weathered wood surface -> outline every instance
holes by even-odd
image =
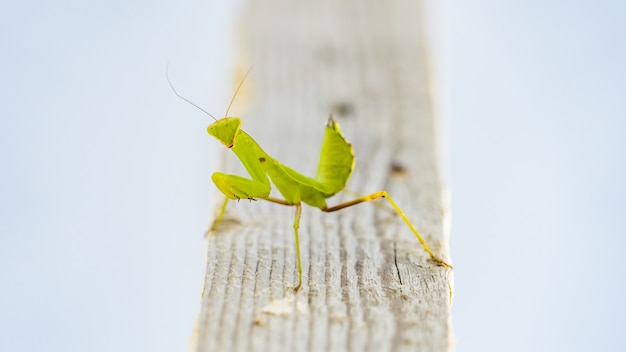
[[[438,164],[436,122],[432,112],[423,19],[419,0],[368,1],[346,0],[250,0],[242,22],[241,65],[243,72],[253,62],[254,68],[229,115],[243,117],[243,127],[270,155],[304,173],[314,176],[326,118],[332,111],[356,151],[356,168],[348,189],[364,194],[386,189],[407,213],[436,254],[449,261],[444,224],[446,215]],[[400,218],[393,215],[384,199],[376,201],[380,206],[364,204],[329,214],[304,206],[300,234],[304,275],[302,290],[293,292],[297,279],[293,232],[294,209],[263,201],[231,202],[220,230],[209,237],[206,279],[196,330],[192,342],[192,351],[444,351],[452,349],[450,310],[452,295],[452,271],[434,264]],[[227,154],[223,171],[247,176],[234,155]],[[345,193],[328,201],[330,206],[352,197]]]

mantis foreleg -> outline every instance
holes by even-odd
[[[255,179],[251,179],[236,175],[233,175],[217,172],[212,175],[212,180],[218,188],[227,198],[234,199],[251,199],[264,198],[268,196],[271,190],[269,185]]]
[[[212,179],[218,188],[226,197],[219,214],[206,234],[216,229],[218,225],[222,222],[229,199],[251,199],[264,198],[268,196],[271,190],[269,185],[254,179],[250,179],[236,175],[230,175],[218,172],[217,172],[212,175]]]

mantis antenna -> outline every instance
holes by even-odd
[[[228,114],[231,107],[239,91],[247,77],[251,71],[253,67],[252,65],[247,71],[242,79],[239,84],[234,93],[228,106],[225,114],[224,117],[228,117]]]
[[[169,78],[169,73],[168,75],[169,69],[169,63],[166,67],[166,77],[169,85],[175,94],[177,96],[186,102],[190,104],[206,114],[212,118],[216,121],[218,120],[211,114],[202,108],[198,105],[179,94],[174,87]],[[231,99],[231,103],[232,105],[232,101]],[[234,101],[234,96],[233,99]],[[229,107],[230,109],[230,104]]]

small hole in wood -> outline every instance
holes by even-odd
[[[334,103],[331,108],[331,110],[333,114],[343,118],[348,117],[354,113],[354,109],[353,105],[349,102],[345,101],[341,101]]]
[[[401,163],[396,161],[392,161],[390,165],[390,170],[393,176],[404,176],[408,174],[408,169]]]

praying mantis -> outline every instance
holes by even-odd
[[[207,127],[207,132],[229,149],[233,151],[247,171],[250,178],[219,172],[214,172],[211,179],[226,198],[217,217],[209,231],[216,229],[222,221],[229,200],[247,199],[252,200],[260,199],[286,206],[292,206],[296,209],[293,227],[297,261],[298,283],[293,290],[298,291],[302,286],[302,267],[298,232],[303,203],[319,208],[322,212],[333,212],[365,202],[381,198],[385,198],[410,229],[424,249],[437,264],[451,268],[449,264],[435,255],[401,209],[386,191],[380,191],[329,207],[326,200],[344,189],[354,169],[355,163],[355,156],[351,145],[344,137],[337,121],[330,115],[326,123],[325,135],[322,144],[317,172],[314,178],[306,176],[283,164],[265,152],[253,138],[241,128],[241,119],[237,117],[228,117],[229,110],[243,82],[250,71],[249,70],[237,87],[223,118],[218,119],[191,101],[178,94],[168,78],[168,83],[177,96],[213,118],[214,122]],[[272,182],[283,198],[270,197]]]

